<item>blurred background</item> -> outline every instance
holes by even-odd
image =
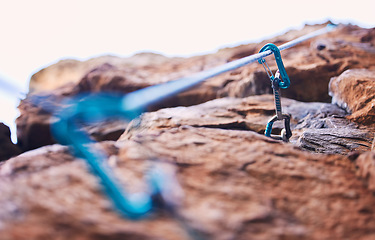
[[[144,51],[159,53],[168,56],[180,56],[185,57],[214,52],[221,48],[259,41],[285,32],[291,29],[300,29],[305,24],[323,23],[330,20],[336,23],[354,24],[366,28],[375,28],[375,0],[341,1],[316,0],[312,1],[265,1],[233,0],[229,1],[213,0],[191,0],[187,1],[169,0],[139,0],[135,1],[121,0],[66,0],[62,1],[48,0],[14,0],[10,1],[0,0],[0,79],[0,121],[10,126],[13,133],[12,138],[15,142],[15,128],[14,121],[18,114],[16,107],[20,100],[28,91],[28,83],[31,75],[43,68],[62,59],[71,58],[83,60],[102,55],[113,55],[125,57]]]

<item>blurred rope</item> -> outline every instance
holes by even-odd
[[[27,95],[26,94],[25,92],[19,87],[9,81],[7,81],[5,77],[1,76],[0,77],[0,90],[4,93],[13,98],[21,98]]]

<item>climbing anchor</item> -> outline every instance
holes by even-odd
[[[165,83],[152,86],[129,93],[124,96],[111,94],[89,94],[85,96],[70,98],[62,105],[66,107],[57,110],[53,107],[46,105],[45,109],[52,109],[55,120],[50,129],[58,143],[68,145],[76,157],[83,158],[91,168],[93,174],[97,176],[100,181],[104,191],[111,200],[116,210],[124,217],[135,220],[146,216],[155,208],[164,207],[179,218],[181,218],[176,210],[179,205],[180,200],[179,196],[174,194],[179,187],[173,175],[153,167],[151,171],[147,171],[145,181],[148,186],[147,191],[136,193],[131,193],[125,190],[124,186],[118,181],[106,160],[108,156],[104,152],[97,149],[95,143],[85,131],[85,125],[96,122],[101,122],[108,119],[117,118],[128,120],[135,119],[150,106],[178,93],[182,92],[208,79],[228,71],[236,69],[258,60],[264,67],[271,80],[275,97],[276,115],[268,122],[265,135],[274,138],[288,141],[292,134],[290,128],[290,115],[282,113],[279,89],[289,87],[290,82],[281,59],[280,51],[294,46],[313,37],[332,31],[333,25],[321,29],[295,39],[278,47],[272,44],[267,44],[256,54],[232,61],[220,66],[197,73],[193,75]],[[264,59],[262,59],[274,53],[279,70],[273,75]],[[284,120],[285,126],[280,136],[271,135],[273,123],[279,120]],[[203,239],[182,219],[178,219],[193,239]],[[36,103],[43,103],[39,98]]]
[[[282,111],[280,95],[280,88],[285,89],[290,86],[290,80],[286,72],[281,56],[279,48],[275,44],[269,43],[262,47],[259,53],[269,50],[273,52],[278,68],[274,76],[273,74],[264,58],[259,59],[258,62],[262,64],[269,78],[270,78],[274,96],[275,104],[276,115],[274,116],[268,121],[265,132],[265,136],[270,137],[277,140],[282,140],[287,143],[292,135],[290,127],[290,120],[291,116],[288,114],[283,114]],[[280,135],[275,135],[271,134],[272,128],[274,121],[284,120],[284,129],[282,130]]]

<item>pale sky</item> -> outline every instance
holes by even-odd
[[[125,56],[144,51],[151,51],[170,56],[188,56],[213,52],[220,48],[259,40],[282,33],[291,28],[301,28],[304,23],[321,23],[329,19],[337,23],[353,23],[367,28],[375,27],[375,0],[338,1],[334,0],[289,1],[201,0],[180,1],[176,0],[66,0],[62,1],[52,0],[0,0],[0,75],[4,80],[10,81],[20,89],[26,91],[29,78],[34,73],[42,68],[65,58],[86,59],[95,56],[106,54]],[[15,93],[9,91],[0,91],[0,120],[14,128],[13,122],[18,113],[14,108],[18,103]]]

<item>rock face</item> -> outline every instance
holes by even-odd
[[[42,91],[55,89],[52,94],[55,101],[65,97],[82,93],[104,91],[114,91],[124,94],[141,88],[177,79],[255,53],[267,42],[273,42],[279,45],[314,30],[320,29],[322,25],[306,26],[302,31],[290,31],[284,35],[255,44],[244,45],[233,48],[223,49],[214,54],[200,56],[188,58],[168,58],[153,54],[139,54],[130,58],[108,57],[102,57],[84,62],[75,61],[71,63],[67,60],[47,68],[34,75],[29,83],[33,93],[40,95]],[[375,69],[375,48],[372,44],[371,31],[350,25],[338,27],[334,32],[313,39],[282,52],[282,56],[288,74],[292,82],[291,87],[282,92],[282,96],[301,101],[317,102],[331,102],[327,87],[330,79],[351,68],[358,68]],[[198,87],[177,95],[150,108],[149,110],[155,110],[166,107],[187,106],[198,104],[220,97],[243,97],[271,93],[270,81],[260,65],[255,63],[208,80]],[[22,102],[20,107],[21,115],[17,122],[19,142],[31,144],[22,144],[23,149],[27,150],[54,143],[53,138],[33,139],[28,129],[35,124],[39,124],[36,128],[42,127],[44,133],[49,131],[50,114],[40,109],[27,111]],[[267,60],[271,68],[274,72],[276,68],[274,61]],[[40,121],[35,120],[40,117]]]
[[[16,145],[12,143],[11,139],[11,135],[9,127],[2,123],[0,123],[0,162],[4,160],[8,159],[13,156],[17,155],[21,153],[21,151]]]
[[[371,152],[367,152],[359,156],[356,160],[356,165],[358,168],[358,175],[366,180],[367,188],[374,192],[375,190],[375,152],[373,151]]]
[[[68,83],[76,83],[90,71],[95,68],[97,68],[104,64],[107,64],[127,67],[128,66],[146,66],[150,64],[163,63],[169,59],[159,54],[147,53],[141,53],[129,58],[123,58],[112,56],[103,56],[85,61],[81,61],[72,59],[67,59],[59,61],[59,62],[41,70],[33,75],[30,80],[30,92],[36,92],[49,91],[63,86]]]
[[[283,35],[254,44],[243,45],[233,48],[222,49],[213,54],[186,58],[168,58],[158,55],[149,53],[139,54],[129,58],[122,58],[109,56],[96,58],[83,62],[71,60],[65,60],[40,71],[33,76],[30,82],[30,88],[34,92],[57,89],[67,83],[79,83],[91,69],[99,68],[104,64],[109,64],[118,70],[109,74],[105,72],[100,74],[107,79],[105,85],[95,85],[96,79],[91,79],[91,86],[95,86],[96,90],[106,90],[110,81],[114,81],[111,86],[122,85],[120,78],[143,85],[152,85],[173,80],[256,53],[266,42],[272,42],[278,45],[294,39],[300,36],[323,27],[323,25],[306,26],[300,31],[291,31]],[[333,32],[313,39],[282,52],[282,57],[288,73],[292,81],[291,87],[284,92],[284,96],[290,98],[302,101],[330,101],[327,86],[331,77],[337,76],[347,69],[358,68],[374,69],[374,46],[372,45],[371,30],[365,29],[350,25],[340,26]],[[209,80],[200,87],[200,95],[210,89],[215,89],[215,96],[211,99],[221,96],[240,97],[270,93],[269,82],[261,66],[257,64],[252,64]],[[276,66],[274,61],[268,60],[270,66],[275,72]],[[76,77],[65,77],[65,73],[72,73]],[[305,88],[311,84],[315,85],[306,92]],[[196,94],[189,99],[194,101]],[[97,71],[97,75],[101,73]]]
[[[351,114],[348,118],[354,121],[366,125],[375,125],[375,71],[371,71],[366,69],[351,69],[353,70],[348,70],[339,76],[331,79],[329,86],[330,88],[330,93],[333,98],[333,102],[337,104],[343,108],[348,110]]]
[[[153,112],[143,114],[140,120],[136,120],[129,127],[127,132],[131,134],[133,127],[147,130],[154,129],[162,129],[187,125],[195,127],[239,130],[252,131],[263,134],[268,120],[275,114],[274,110],[273,95],[261,95],[241,99],[237,98],[225,98],[214,100],[198,105],[187,107],[168,108]],[[322,153],[337,154],[347,154],[351,151],[357,151],[362,152],[371,150],[372,141],[375,133],[375,129],[371,128],[362,128],[358,125],[345,119],[346,112],[335,105],[326,103],[306,103],[284,98],[282,101],[284,112],[291,114],[291,126],[294,134],[290,141],[298,146],[310,151]],[[283,121],[276,121],[273,127],[273,134],[279,134],[284,127]]]
[[[177,208],[174,212],[158,204],[146,217],[134,221],[119,215],[103,192],[100,183],[83,160],[72,155],[70,148],[55,143],[49,130],[50,124],[57,120],[53,112],[66,106],[63,99],[77,95],[104,92],[124,94],[189,75],[257,52],[266,42],[223,49],[214,54],[187,58],[168,58],[153,54],[140,54],[130,58],[102,57],[82,62],[66,60],[51,66],[34,75],[30,83],[31,93],[20,104],[21,115],[17,120],[19,145],[25,153],[0,163],[0,239],[14,240],[23,239],[91,239],[164,239],[169,240],[192,239],[253,239],[257,240],[306,239],[310,240],[331,239],[368,240],[375,238],[375,226],[374,87],[375,56],[374,29],[363,29],[350,25],[341,25],[334,31],[282,52],[283,60],[292,83],[290,88],[281,91],[283,112],[291,114],[292,137],[288,144],[262,136],[267,122],[276,112],[269,80],[260,65],[252,64],[211,79],[197,87],[152,106],[138,118],[129,123],[113,119],[82,128],[99,143],[91,144],[94,150],[102,149],[108,155],[104,159],[115,173],[122,187],[132,193],[148,190],[143,178],[150,177],[147,171],[156,167],[174,170],[179,187],[168,191],[167,196],[177,195],[181,197]],[[267,40],[279,45],[323,26],[315,25]],[[280,120],[273,125],[273,134],[279,134],[284,126]],[[271,69],[276,70],[275,63],[268,59]]]
[[[110,207],[110,203],[102,194],[97,180],[90,174],[82,161],[74,160],[64,147],[56,145],[35,150],[12,159],[3,164],[0,171],[1,183],[1,236],[5,239],[54,239],[58,228],[59,238],[82,239],[189,239],[186,227],[207,239],[368,239],[374,237],[371,230],[375,228],[374,213],[375,200],[371,191],[355,173],[355,163],[344,157],[312,154],[299,150],[291,145],[278,142],[250,131],[229,130],[184,126],[175,128],[135,132],[130,136],[126,135],[118,142],[102,142],[109,153],[112,164],[122,182],[135,191],[143,188],[140,178],[146,166],[150,164],[149,159],[158,159],[177,168],[177,178],[184,192],[184,198],[178,211],[179,219],[184,223],[179,225],[176,218],[162,211],[154,212],[151,218],[135,221],[121,219]]]

